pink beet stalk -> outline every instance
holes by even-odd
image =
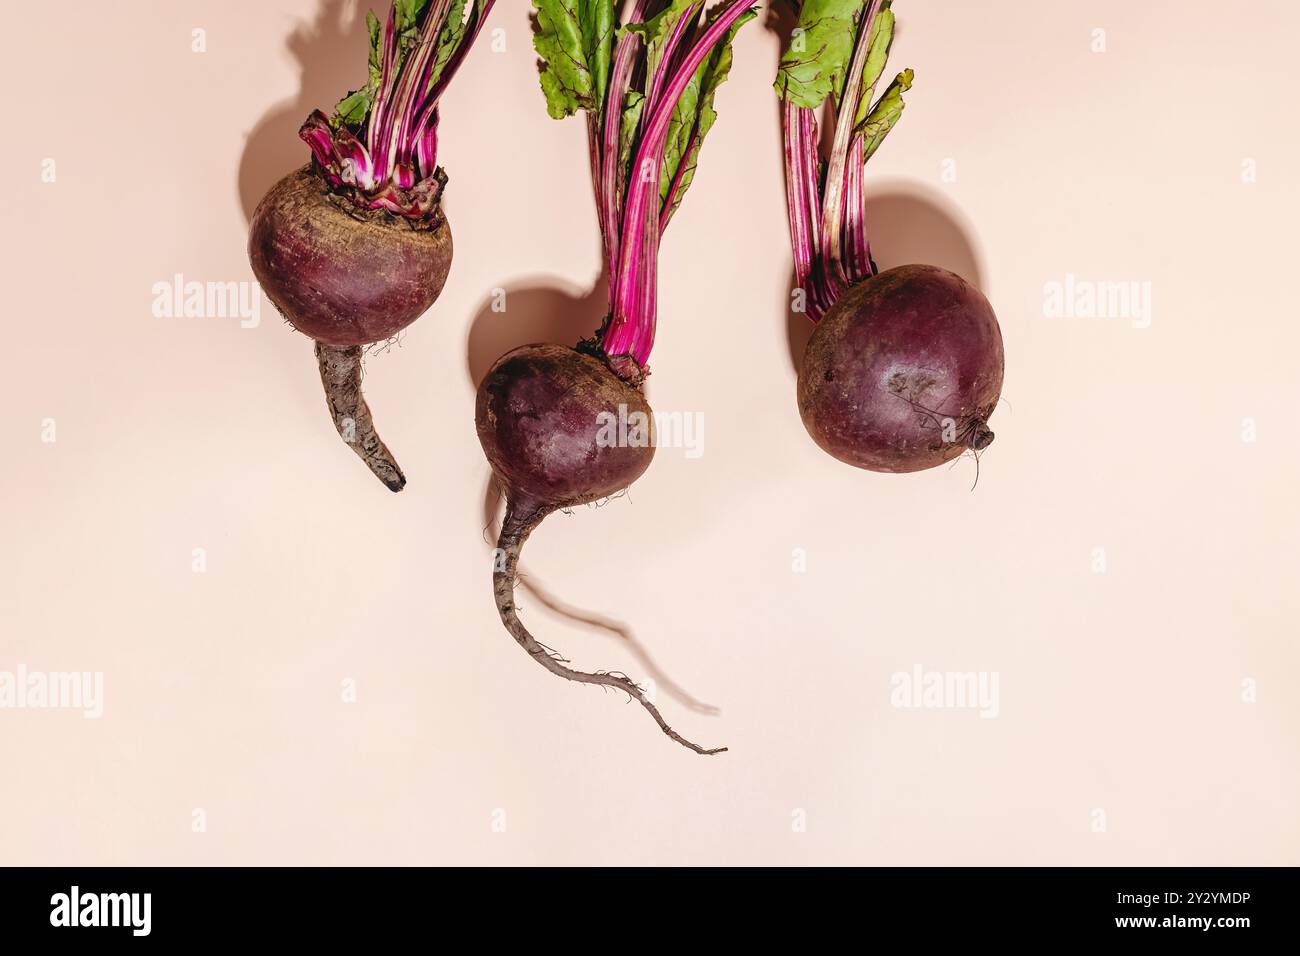
[[[749,0],[730,0],[702,31],[680,63],[675,65],[660,98],[655,95],[664,81],[662,75],[654,79],[647,102],[653,109],[631,166],[632,177],[625,204],[617,270],[611,269],[617,276],[611,288],[611,316],[601,343],[607,356],[629,356],[643,369],[647,364],[653,345],[657,312],[657,258],[660,234],[659,219],[664,210],[658,199],[661,163],[670,120],[681,96],[702,62],[750,9]],[[670,54],[681,34],[675,34],[668,47]],[[692,6],[696,16],[702,4]],[[666,54],[661,68],[672,58]]]
[[[598,128],[600,135],[597,140],[599,154],[593,156],[593,170],[600,170],[596,179],[597,209],[605,245],[606,262],[612,291],[615,282],[620,245],[619,229],[620,197],[626,181],[626,171],[620,163],[621,104],[625,102],[642,39],[636,33],[626,32],[620,39],[616,49],[606,99],[600,110],[588,113],[589,130]],[[636,0],[631,12],[631,22],[644,21],[648,0]]]
[[[833,76],[838,100],[834,110],[835,136],[821,175],[822,162],[816,117],[825,88],[807,82],[803,75],[787,72],[786,60],[776,86],[784,92],[782,117],[789,216],[796,280],[806,295],[806,315],[816,323],[848,289],[877,274],[868,237],[865,209],[864,165],[902,112],[901,93],[911,86],[912,71],[903,71],[879,100],[872,101],[893,34],[892,0],[861,0],[853,23],[854,37],[851,59],[841,64],[826,64],[827,76]]]

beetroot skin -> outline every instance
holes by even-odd
[[[450,228],[441,214],[435,228],[418,228],[382,212],[363,214],[348,201],[331,195],[323,179],[306,166],[282,179],[259,204],[252,219],[249,244],[250,261],[259,283],[284,317],[298,330],[325,345],[352,346],[387,340],[411,324],[434,304],[446,280],[453,256]]]
[[[991,306],[978,289],[951,272],[933,266],[909,265],[885,271],[845,292],[822,318],[808,343],[798,378],[798,404],[807,431],[822,449],[843,462],[872,471],[902,473],[932,468],[969,450],[983,450],[994,438],[986,423],[998,403],[1003,380],[1004,358],[1000,330]]]
[[[628,416],[641,411],[649,421],[652,413],[641,391],[623,382],[600,360],[560,345],[531,345],[515,349],[500,358],[482,382],[477,394],[476,417],[479,439],[498,480],[517,511],[536,510],[546,512],[598,500],[626,488],[650,467],[654,446],[603,447],[597,442],[602,412],[617,416],[622,404]]]

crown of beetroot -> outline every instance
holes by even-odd
[[[438,102],[473,43],[495,0],[394,0],[383,30],[373,12],[366,15],[370,38],[369,77],[366,86],[349,94],[337,104],[333,117],[314,110],[299,132],[312,151],[317,167],[333,191],[346,196],[363,209],[382,210],[413,220],[434,219],[445,179],[437,167]]]

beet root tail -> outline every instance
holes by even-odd
[[[371,413],[362,393],[362,350],[360,346],[339,347],[317,342],[315,350],[331,416],[338,433],[374,474],[393,492],[402,491],[407,480],[394,457],[376,432]]]
[[[517,565],[523,544],[548,512],[544,510],[534,510],[519,514],[513,503],[508,508],[498,540],[493,582],[496,605],[503,624],[519,645],[535,660],[549,671],[567,680],[613,688],[622,691],[645,708],[668,737],[698,754],[711,755],[725,752],[728,748],[705,749],[681,736],[667,723],[656,706],[647,698],[641,687],[625,676],[611,673],[589,673],[570,668],[558,654],[542,645],[532,636],[519,619],[513,597],[517,576]]]

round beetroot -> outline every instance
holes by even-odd
[[[798,403],[805,426],[818,445],[842,462],[873,471],[903,473],[932,468],[971,449],[982,450],[994,439],[987,423],[999,400],[1003,379],[1004,357],[1000,329],[991,307],[980,291],[957,275],[933,266],[907,265],[883,272],[846,291],[825,314],[808,343],[798,377]]]
[[[411,324],[433,305],[444,286],[453,257],[450,229],[443,216],[434,228],[415,228],[408,222],[381,211],[363,212],[347,199],[330,192],[325,181],[308,166],[285,177],[268,192],[255,211],[250,228],[249,255],[253,271],[270,300],[295,328],[321,343],[334,346],[364,345],[389,339]]]
[[[502,488],[518,506],[530,505],[550,511],[594,501],[622,491],[645,472],[654,456],[654,444],[620,446],[599,440],[610,415],[617,422],[621,405],[624,421],[638,413],[649,423],[653,413],[640,390],[620,380],[603,361],[565,346],[546,344],[520,347],[502,356],[485,377],[477,392],[476,419],[479,439]]]

